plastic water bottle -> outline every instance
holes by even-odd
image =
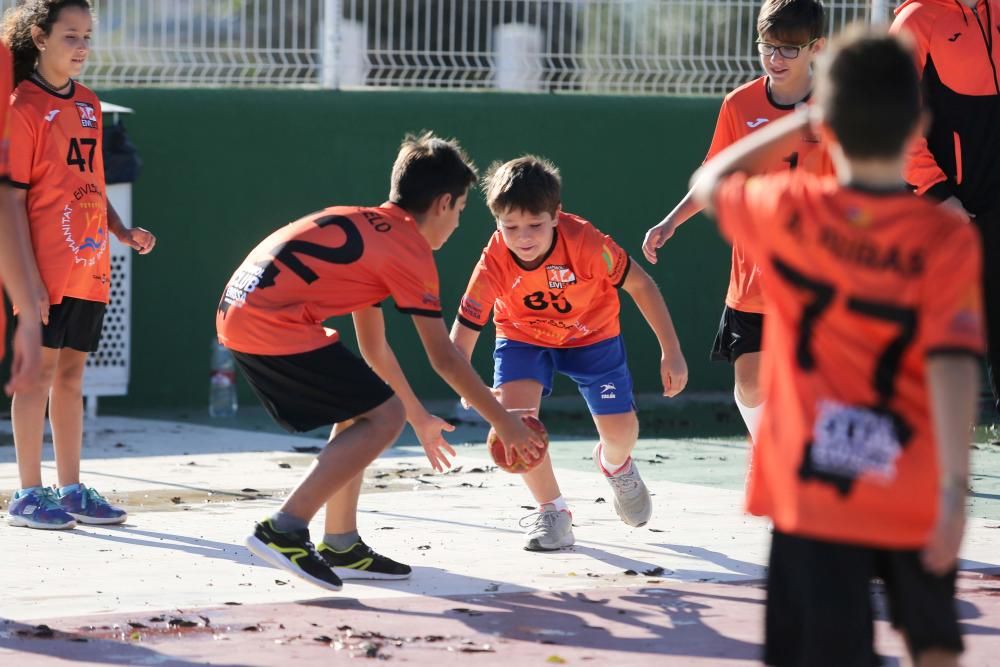
[[[230,351],[217,341],[213,341],[210,380],[209,415],[214,418],[230,418],[236,415],[237,409],[237,400],[235,378],[235,363]]]

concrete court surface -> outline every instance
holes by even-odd
[[[562,486],[574,512],[576,547],[553,554],[523,552],[518,520],[531,512],[529,497],[516,477],[490,468],[484,445],[461,446],[454,473],[433,475],[418,447],[389,450],[368,472],[359,521],[362,534],[377,550],[414,565],[414,577],[404,582],[349,582],[334,595],[266,566],[241,546],[254,520],[274,510],[313,458],[299,449],[323,444],[315,439],[160,421],[105,417],[88,424],[83,479],[130,509],[127,525],[50,532],[0,526],[0,568],[5,586],[0,601],[0,665],[285,665],[338,664],[366,658],[418,664],[626,665],[758,665],[763,607],[762,581],[768,540],[767,524],[740,512],[745,445],[738,440],[643,440],[635,456],[655,498],[654,518],[646,528],[630,529],[614,516],[609,488],[591,467],[591,441],[554,440],[551,450]],[[1000,665],[1000,480],[1000,447],[982,444],[975,450],[969,531],[963,551],[960,606],[967,642],[966,665]],[[13,446],[0,447],[0,494],[4,508],[17,480]],[[904,646],[882,620],[877,644],[888,665],[901,664]],[[483,442],[483,431],[464,429],[450,441]],[[45,481],[55,482],[50,448],[46,447]],[[323,517],[317,517],[312,532],[318,541]]]

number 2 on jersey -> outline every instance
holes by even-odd
[[[97,143],[96,138],[71,138],[67,156],[67,165],[74,166],[78,166],[81,172],[88,171],[93,173],[93,161]],[[89,148],[88,157],[84,159],[81,145]]]

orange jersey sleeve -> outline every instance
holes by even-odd
[[[498,240],[502,247],[502,241],[496,234],[483,252],[474,269],[466,290],[461,299],[459,307],[458,320],[465,326],[474,330],[479,331],[484,327],[493,309],[494,302],[501,291],[502,275],[502,265],[493,259],[493,249]]]
[[[631,260],[628,254],[608,235],[602,234],[595,229],[595,234],[589,235],[588,240],[589,248],[583,249],[584,255],[592,257],[591,275],[596,278],[600,277],[608,281],[614,288],[622,287],[631,266]]]
[[[103,164],[100,102],[93,92],[74,81],[66,94],[55,94],[30,79],[21,83],[14,92],[11,108],[10,157],[11,182],[15,187],[27,190],[27,213],[34,255],[51,303],[58,304],[65,297],[108,303],[110,290],[110,257],[106,193]]]
[[[722,103],[709,149],[704,160],[706,162],[714,157],[720,152],[737,141],[742,136],[739,132],[737,126],[738,120],[733,111],[731,97],[727,96]]]
[[[984,352],[984,325],[982,291],[980,279],[982,262],[980,242],[975,229],[969,224],[949,229],[938,242],[934,253],[928,256],[923,298],[926,304],[919,327],[923,338],[922,342],[927,354],[957,352],[966,352],[978,355]]]

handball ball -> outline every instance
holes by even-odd
[[[531,415],[524,415],[520,417],[525,425],[540,434],[543,444],[539,458],[532,461],[525,461],[516,451],[512,454],[515,456],[513,465],[507,465],[505,448],[495,430],[491,427],[487,439],[488,449],[493,460],[498,467],[508,472],[522,474],[535,468],[541,463],[548,449],[548,439],[547,432],[543,424],[535,417]]]

